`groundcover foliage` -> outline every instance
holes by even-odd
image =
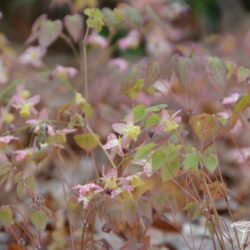
[[[8,244],[13,249],[153,249],[152,225],[160,224],[183,236],[187,249],[199,249],[203,243],[197,246],[195,236],[189,235],[187,240],[177,216],[178,213],[191,227],[192,221],[201,220],[204,227],[201,237],[208,239],[214,249],[243,249],[246,245],[245,238],[237,233],[237,225],[229,226],[234,220],[231,205],[231,194],[222,174],[227,163],[225,154],[230,151],[239,166],[247,161],[249,149],[242,150],[244,144],[238,145],[249,130],[247,111],[250,105],[249,79],[250,70],[225,59],[210,55],[203,46],[173,41],[181,34],[170,33],[171,38],[165,38],[162,16],[156,16],[156,6],[130,6],[122,4],[113,9],[95,7],[94,1],[85,5],[76,2],[71,4],[72,12],[62,20],[50,20],[44,13],[34,23],[24,51],[20,53],[4,34],[0,34],[0,81],[1,85],[0,100],[1,104],[0,115],[0,180],[1,194],[0,219],[1,231],[9,235]],[[71,51],[74,58],[62,66],[60,60],[50,60],[51,48],[60,41],[64,41]],[[167,29],[174,29],[171,23],[186,11],[186,6],[173,7],[169,2]],[[223,201],[228,221],[220,214],[218,206]],[[107,235],[118,235],[121,243],[118,247]],[[248,232],[246,221],[242,232]],[[55,183],[49,187],[50,179]],[[160,28],[151,30],[157,24]]]

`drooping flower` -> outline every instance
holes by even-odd
[[[104,191],[104,189],[100,186],[94,183],[87,183],[89,184],[81,185],[76,185],[74,188],[73,186],[73,190],[76,190],[78,194],[78,200],[79,202],[83,202],[83,205],[84,209],[87,209],[90,201],[92,200],[95,194],[99,193]]]
[[[38,95],[36,95],[28,99],[25,98],[19,95],[14,95],[11,100],[11,104],[15,109],[19,110],[19,112],[20,116],[26,118],[30,117],[32,113],[35,114],[37,114],[37,110],[33,107],[40,102],[40,96]]]
[[[237,102],[240,97],[240,94],[238,93],[234,93],[229,96],[223,99],[222,104],[227,108],[233,107],[232,106],[233,104]]]
[[[43,64],[42,59],[46,53],[46,49],[42,47],[36,46],[38,47],[32,46],[28,48],[27,48],[24,53],[20,56],[19,60],[21,64],[25,65],[29,65],[33,66],[37,68],[40,68]]]
[[[137,48],[139,46],[140,40],[140,35],[138,31],[136,30],[132,30],[127,36],[123,38],[118,41],[118,45],[121,50],[126,50],[130,48]]]
[[[108,42],[106,38],[102,36],[95,32],[93,32],[88,38],[88,43],[94,46],[95,46],[105,49],[103,48],[107,48],[108,44]]]
[[[73,67],[66,67],[59,65],[57,65],[53,72],[56,77],[64,79],[71,78],[75,78],[76,74],[77,76],[78,70]]]
[[[104,184],[104,189],[105,193],[109,195],[111,198],[112,199],[116,197],[122,193],[126,191],[129,192],[133,191],[134,187],[131,184],[131,176],[127,177],[118,177],[117,170],[115,169],[111,169],[113,170],[109,170],[107,174],[104,174],[103,172],[103,177],[101,178]]]
[[[18,150],[14,151],[13,153],[15,156],[15,160],[18,162],[20,162],[30,157],[32,157],[35,151],[35,148],[26,148],[28,149]]]
[[[14,140],[18,140],[18,138],[14,136],[8,135],[6,136],[4,136],[0,137],[0,148],[5,146],[10,143],[10,142]]]
[[[116,59],[112,59],[109,63],[109,65],[110,65],[117,68],[122,72],[127,70],[128,66],[128,62],[125,59],[121,58],[114,58]]]
[[[151,161],[150,157],[147,157],[150,159],[144,159],[137,161],[134,162],[134,164],[138,165],[143,167],[143,171],[146,175],[147,177],[151,177],[153,174],[152,159]]]
[[[47,120],[48,120],[48,114],[46,109],[44,109],[40,111],[37,119],[30,119],[26,121],[26,123],[34,128],[33,132],[37,134],[41,131],[42,128],[44,128],[48,134],[52,134],[54,131],[53,127],[49,124]]]
[[[141,130],[140,126],[138,126],[134,125],[134,122],[132,116],[129,116],[127,120],[127,123],[114,123],[112,126],[113,130],[119,134],[123,135],[122,137],[121,144],[123,148],[126,148],[129,144],[131,140],[136,141],[141,131]]]
[[[116,135],[112,133],[108,135],[107,142],[104,146],[103,144],[104,149],[111,149],[111,157],[113,158],[116,154],[116,152],[119,156],[123,157],[124,155],[122,148],[121,141],[121,139],[118,139]]]
[[[179,124],[180,124],[182,119],[181,116],[177,115],[182,111],[180,110],[179,110],[173,114],[171,116],[167,110],[162,110],[162,118],[158,127],[159,132],[160,131],[164,131],[169,133],[172,132],[173,132],[179,128]]]

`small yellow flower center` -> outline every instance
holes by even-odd
[[[128,137],[135,141],[136,141],[139,135],[141,130],[139,126],[129,125],[128,125],[124,132],[128,135]]]
[[[179,127],[179,125],[176,121],[172,120],[167,120],[165,123],[165,131],[168,132],[172,132],[178,129]]]
[[[116,180],[117,179],[111,178],[107,178],[109,179],[105,179],[105,184],[104,188],[110,190],[114,190],[118,188],[118,186]]]
[[[75,99],[76,105],[80,105],[86,103],[86,101],[84,97],[79,93],[77,92],[75,95]]]
[[[19,112],[19,113],[21,117],[26,118],[30,117],[31,113],[31,105],[30,103],[27,103],[23,104]]]

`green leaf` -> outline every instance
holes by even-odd
[[[156,190],[158,191],[153,192],[151,196],[151,200],[153,208],[159,213],[162,213],[164,210],[167,203],[167,197],[165,193],[161,191]]]
[[[186,211],[192,210],[192,209],[197,207],[197,202],[191,202],[187,203],[185,207],[184,206],[183,210]]]
[[[195,148],[193,148],[191,152],[186,154],[185,153],[185,158],[183,162],[184,168],[184,169],[188,170],[189,169],[195,168],[193,169],[198,169],[199,161],[199,156]]]
[[[92,150],[97,147],[99,138],[99,136],[95,134],[96,135],[92,135],[91,133],[87,133],[85,134],[81,134],[74,136],[74,139],[77,145],[81,148],[87,151],[88,152]]]
[[[216,168],[218,164],[218,160],[216,155],[214,154],[212,154],[208,156],[203,156],[202,160],[203,160],[204,165],[208,171],[209,170],[211,172],[213,172]]]
[[[13,214],[11,208],[7,206],[1,206],[0,209],[0,225],[6,226],[10,226],[12,224],[13,220]]]
[[[123,21],[124,17],[124,13],[120,10],[116,8],[113,11],[109,8],[104,8],[102,9],[103,17],[104,21],[107,26],[112,29],[117,28],[119,24]]]
[[[47,216],[44,211],[40,210],[33,211],[31,215],[31,221],[33,225],[34,225],[37,230],[44,230],[47,224]]]
[[[134,116],[134,121],[137,122],[141,121],[142,120],[146,117],[147,113],[146,109],[144,105],[139,105],[135,107],[135,109],[134,107],[132,111]]]
[[[166,159],[166,163],[162,168],[162,178],[163,182],[167,181],[174,177],[177,173],[180,167],[179,155],[179,151],[181,147],[181,145],[171,143],[166,147],[165,148]]]
[[[3,166],[1,166],[0,169],[0,176],[1,176],[5,175],[11,171],[11,166],[7,165]]]
[[[220,59],[218,57],[214,57],[210,56],[207,61],[207,67],[209,75],[209,79],[210,78],[212,83],[216,83],[222,85],[220,86],[224,86],[227,82],[227,75],[226,66],[224,62]]]
[[[204,113],[205,114],[196,115],[191,117],[190,120],[191,125],[194,132],[200,142],[204,143],[210,140],[213,140],[216,136],[221,130],[222,128],[220,124],[219,119],[214,115],[212,115]]]
[[[142,89],[144,85],[144,79],[141,79],[137,80],[133,86],[128,89],[127,94],[130,99],[136,99],[137,95],[139,94]]]
[[[166,160],[167,157],[163,147],[161,147],[161,148],[154,152],[152,156],[152,166],[154,170],[159,170],[157,169],[163,168],[161,167],[165,164]]]
[[[87,22],[87,26],[90,28],[94,28],[97,32],[100,32],[102,30],[102,26],[104,25],[102,12],[99,9],[95,8],[87,8],[86,10],[85,8],[84,14],[88,16]]]
[[[250,106],[250,94],[246,94],[242,96],[233,106],[233,110],[235,113],[239,113],[243,111],[248,107]]]
[[[40,46],[46,47],[50,45],[58,38],[62,31],[63,25],[62,27],[62,22],[59,20],[54,21],[48,20],[44,20],[46,21],[43,21],[40,29],[38,38]]]
[[[238,83],[241,83],[247,80],[250,76],[250,70],[246,68],[242,67],[238,67],[237,70],[237,79]]]
[[[132,225],[136,220],[137,216],[137,211],[136,206],[134,201],[125,201],[123,206],[124,210],[124,215],[125,219],[128,223]]]
[[[155,105],[147,108],[147,112],[158,112],[167,107],[169,105],[163,104],[158,104],[160,105]]]
[[[142,25],[143,21],[142,17],[138,11],[138,10],[132,7],[127,7],[126,10],[126,20],[127,20],[131,23],[135,25]]]
[[[82,110],[84,113],[86,117],[86,118],[90,119],[93,118],[93,114],[94,112],[92,107],[89,103],[85,102],[86,103],[83,103],[79,105]]]
[[[177,58],[175,71],[179,82],[181,85],[185,86],[189,83],[187,81],[188,77],[189,72],[190,74],[191,68],[191,60],[187,58],[181,56]]]
[[[151,143],[138,147],[137,151],[134,157],[134,160],[138,161],[139,160],[147,158],[147,156],[148,156],[155,145],[154,143]]]
[[[25,184],[23,180],[19,180],[21,181],[18,181],[17,186],[17,194],[20,199],[24,194],[25,192]]]
[[[158,125],[160,121],[159,115],[155,114],[153,114],[146,120],[145,127],[146,128],[150,128]]]
[[[118,24],[122,22],[124,18],[124,14],[123,11],[122,11],[119,9],[115,8],[113,11],[115,18],[115,19]]]

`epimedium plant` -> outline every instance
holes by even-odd
[[[25,215],[16,204],[7,203],[0,207],[0,223],[19,245],[26,246],[25,238],[31,248],[41,249],[46,248],[48,224],[55,224],[53,211],[47,207],[44,199],[39,193],[37,167],[50,156],[55,156],[63,191],[64,209],[69,226],[68,237],[63,249],[113,249],[107,239],[96,239],[94,235],[98,219],[102,222],[102,230],[106,233],[114,233],[124,238],[124,244],[121,249],[150,249],[151,245],[148,230],[157,218],[164,220],[166,213],[178,210],[187,214],[191,220],[200,216],[204,217],[212,241],[223,249],[227,249],[226,240],[234,250],[234,243],[230,234],[225,235],[225,225],[216,208],[216,201],[223,199],[228,203],[228,191],[221,174],[220,165],[216,143],[216,139],[228,136],[241,120],[244,113],[250,104],[249,87],[243,88],[245,92],[235,93],[229,96],[223,96],[222,104],[228,109],[227,113],[212,112],[194,115],[188,110],[171,108],[166,103],[148,104],[148,99],[158,98],[174,85],[189,89],[187,75],[193,67],[193,60],[200,62],[201,58],[178,56],[173,59],[169,68],[171,72],[167,84],[162,80],[163,76],[158,64],[151,65],[151,71],[137,73],[132,66],[131,72],[126,72],[127,78],[122,90],[129,100],[129,104],[123,119],[109,125],[112,131],[107,137],[107,141],[92,128],[95,107],[89,103],[89,98],[93,93],[88,78],[88,45],[100,47],[106,49],[114,47],[111,43],[117,29],[123,26],[131,28],[131,32],[117,43],[121,50],[138,47],[142,36],[140,29],[143,19],[139,12],[129,6],[123,9],[106,9],[88,8],[84,10],[84,16],[77,14],[66,16],[63,22],[59,20],[53,21],[43,15],[37,19],[33,26],[31,35],[27,41],[27,45],[37,41],[39,46],[30,46],[19,58],[20,64],[31,66],[38,69],[44,67],[42,59],[45,55],[50,45],[60,37],[69,45],[76,59],[77,68],[58,65],[52,70],[46,71],[46,76],[55,77],[73,92],[73,98],[58,109],[56,119],[49,118],[48,111],[39,106],[42,98],[38,95],[31,96],[31,92],[18,82],[14,81],[7,86],[0,95],[6,104],[2,107],[0,125],[2,132],[0,139],[1,154],[0,183],[4,191],[16,189],[17,197],[27,202],[27,211]],[[87,183],[75,183],[69,186],[64,175],[65,167],[64,154],[73,146],[80,148],[88,155],[94,156],[93,151],[100,149],[107,159],[101,171],[93,156],[93,166],[96,177]],[[249,70],[216,57],[204,56],[202,60],[203,72],[213,86],[221,88],[229,81],[236,78],[239,83],[246,83],[249,77]],[[83,75],[84,95],[77,91],[71,81],[78,75]],[[127,70],[128,62],[119,57],[111,62],[122,71]],[[2,82],[7,82],[8,69],[0,70]],[[100,33],[105,25],[109,29],[108,37],[104,37]],[[241,246],[236,233],[237,245]],[[28,143],[23,137],[28,136]]]

